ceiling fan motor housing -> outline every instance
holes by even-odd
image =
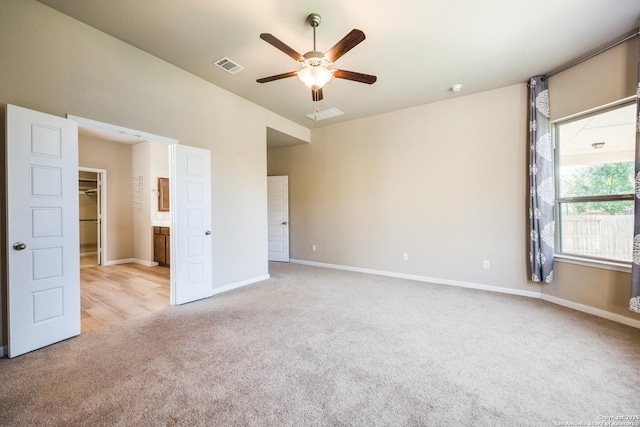
[[[301,63],[305,66],[322,66],[327,67],[331,62],[325,58],[325,53],[318,51],[311,51],[304,54],[304,59]]]

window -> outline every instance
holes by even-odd
[[[631,261],[633,242],[633,208],[635,164],[635,104],[626,103],[621,105],[572,118],[555,124],[556,157],[556,205],[558,232],[557,252],[562,254],[618,261]]]

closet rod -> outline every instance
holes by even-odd
[[[549,78],[564,71],[592,58],[633,38],[640,35],[640,29],[636,29],[629,33],[616,40],[605,46],[600,48],[593,52],[572,62],[554,70],[547,74],[544,78]]]

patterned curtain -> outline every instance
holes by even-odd
[[[553,152],[549,120],[549,95],[547,87],[547,80],[542,76],[531,77],[529,84],[529,143],[530,147],[529,164],[529,205],[530,269],[532,281],[550,283],[553,279],[555,215],[554,209],[555,197],[554,170]]]
[[[640,313],[640,56],[639,54],[638,63],[637,104],[636,119],[636,149],[635,170],[636,176],[634,206],[634,231],[633,254],[631,286],[631,296],[629,306],[630,310]]]

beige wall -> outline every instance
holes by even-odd
[[[158,212],[158,178],[170,178],[169,155],[169,147],[170,146],[158,143],[150,143],[150,181],[151,191],[149,195],[149,199],[151,216],[151,221],[171,221],[171,212]]]
[[[182,144],[208,149],[212,151],[213,288],[220,287],[258,278],[268,273],[267,250],[266,183],[266,128],[270,127],[304,140],[309,140],[309,130],[230,93],[144,52],[53,10],[33,0],[2,0],[0,19],[0,104],[12,104],[59,116],[71,114],[176,139]],[[2,317],[6,317],[6,303],[2,303]],[[6,345],[6,333],[0,339]],[[3,280],[3,296],[7,290]]]
[[[129,259],[134,257],[133,219],[131,183],[132,146],[90,137],[82,136],[79,140],[79,166],[107,170],[107,217],[106,221],[107,235],[106,247],[107,251],[106,262],[125,259]]]
[[[538,292],[539,286],[527,282],[526,262],[526,122],[527,91],[525,83],[500,89],[312,130],[311,144],[268,151],[268,174],[289,176],[291,256],[298,259]],[[491,269],[483,269],[483,260],[489,260]],[[409,253],[409,261],[403,261],[402,254]],[[310,251],[313,244],[318,248],[316,252]]]
[[[554,76],[549,79],[550,111],[551,120],[559,119],[613,102],[636,94],[638,62],[638,53],[640,46],[640,40],[636,37],[587,61]]]
[[[634,319],[640,320],[640,315],[634,313],[629,310],[630,288],[630,273],[578,265],[557,261],[554,268],[554,282],[544,286],[542,290],[545,296],[567,300],[579,304]]]
[[[133,145],[132,152],[131,177],[143,177],[143,203],[140,209],[132,210],[133,220],[133,257],[137,260],[149,263],[153,262],[153,237],[152,228],[154,221],[162,220],[164,226],[170,226],[171,212],[158,212],[158,196],[157,187],[158,177],[169,178],[169,146],[161,143],[146,141]]]
[[[133,236],[133,258],[140,261],[153,262],[152,247],[152,228],[150,219],[151,215],[151,207],[149,201],[152,185],[150,174],[150,142],[146,141],[131,146],[132,158],[130,172],[131,179],[136,179],[142,176],[142,203],[134,209],[132,204],[131,209]],[[129,183],[132,190],[132,198],[133,196],[133,184]]]

